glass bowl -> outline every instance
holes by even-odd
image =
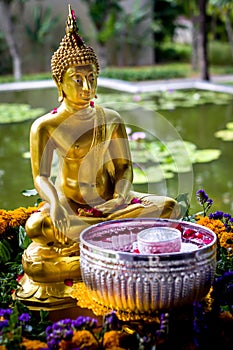
[[[157,227],[149,228],[142,231],[138,233],[137,239],[138,249],[140,253],[145,254],[155,254],[162,253],[179,252],[181,249],[181,234],[180,230],[170,227],[159,226]]]

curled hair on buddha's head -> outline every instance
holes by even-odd
[[[54,78],[57,83],[61,83],[64,72],[70,67],[74,65],[79,65],[94,64],[96,68],[96,72],[98,76],[99,70],[99,65],[97,57],[92,47],[86,45],[83,40],[78,33],[78,28],[76,22],[76,18],[74,12],[69,4],[69,12],[66,24],[66,34],[63,38],[57,51],[53,55],[51,61],[51,65],[52,73]]]

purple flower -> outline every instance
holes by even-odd
[[[214,219],[217,220],[217,219],[221,220],[223,218],[223,214],[225,214],[221,211],[217,211],[215,212],[210,214],[209,217],[210,219]]]
[[[9,322],[8,320],[0,320],[0,332],[6,327],[8,326]]]
[[[115,311],[112,311],[112,312],[105,315],[104,320],[103,328],[105,331],[116,330],[121,328],[121,324],[117,316]]]
[[[201,189],[196,192],[196,196],[200,204],[202,204],[206,203],[208,199],[208,195],[206,193],[203,189]]]
[[[79,316],[74,322],[74,327],[75,329],[92,328],[96,328],[98,323],[97,319],[86,316]]]
[[[49,349],[53,350],[57,350],[59,344],[62,339],[69,340],[72,338],[73,334],[73,328],[74,330],[73,324],[73,320],[69,319],[63,319],[65,320],[61,320],[46,328],[46,334],[47,342]]]
[[[31,317],[30,316],[28,313],[22,313],[18,318],[19,321],[25,323],[29,321]]]
[[[10,308],[6,309],[0,309],[0,317],[3,317],[5,319],[9,319],[11,314],[12,314],[13,310]]]
[[[231,218],[231,215],[227,213],[224,213],[223,216],[227,221]]]

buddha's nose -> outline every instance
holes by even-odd
[[[90,89],[90,85],[88,80],[89,79],[85,78],[83,80],[83,90],[89,90]]]

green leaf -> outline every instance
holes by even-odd
[[[30,190],[24,190],[23,189],[22,194],[27,197],[38,195],[38,191],[37,193],[36,189],[32,189]]]
[[[19,247],[23,249],[23,250],[27,248],[31,242],[30,238],[28,237],[26,232],[24,228],[25,227],[20,226],[19,229]]]
[[[220,130],[215,133],[215,137],[220,138],[224,141],[233,141],[233,130],[229,129],[225,129],[227,130]]]
[[[221,154],[221,151],[217,149],[206,149],[202,150],[196,150],[194,154],[193,155],[193,162],[196,163],[201,163],[210,162],[219,158]]]
[[[43,108],[31,108],[31,106],[27,104],[16,104],[10,103],[12,104],[4,103],[0,103],[0,124],[3,124],[21,122],[32,119],[35,119],[39,116],[45,113],[45,109]]]
[[[6,239],[0,241],[0,262],[4,263],[8,262],[11,258],[11,253],[12,255],[13,251],[9,243]]]

